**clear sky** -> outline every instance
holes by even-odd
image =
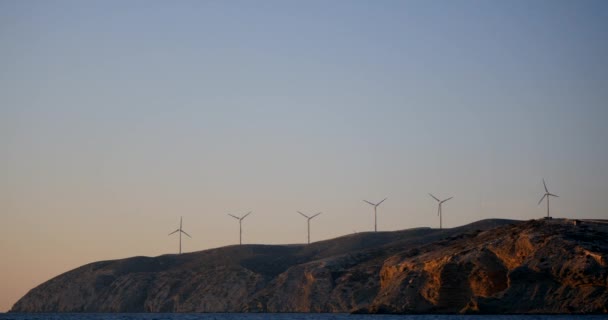
[[[300,243],[306,240],[306,220],[295,212],[324,212],[312,222],[312,241],[373,229],[372,208],[361,201],[389,198],[379,209],[378,230],[394,230],[425,226],[438,227],[436,204],[426,193],[455,198],[444,205],[444,226],[451,227],[486,218],[530,219],[543,217],[546,207],[536,205],[543,192],[542,177],[559,197],[552,202],[553,217],[608,218],[606,199],[608,188],[608,1],[387,1],[0,1],[0,311],[6,310],[29,289],[54,276],[88,262],[140,255],[153,256],[177,251],[177,237],[166,235],[177,228],[180,216],[184,216],[184,229],[194,237],[183,241],[186,252],[238,243],[238,223],[227,215],[254,211],[244,222],[244,243]]]

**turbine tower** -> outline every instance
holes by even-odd
[[[252,213],[251,211],[244,215],[245,216],[240,217],[234,216],[236,215],[228,214],[228,215],[238,220],[239,222],[239,245],[243,244],[242,243],[242,220],[250,214]]]
[[[549,198],[552,197],[560,197],[556,195],[549,192],[544,179],[543,178],[543,183],[545,191],[545,193],[541,199],[539,200],[538,205],[540,205],[544,198],[545,199],[546,197],[547,207],[547,218],[550,217],[549,204]]]
[[[179,254],[183,253],[182,252],[182,233],[186,235],[191,238],[191,236],[182,229],[182,218],[180,215],[180,225],[178,229],[169,234],[170,235],[175,234],[173,233],[179,232]]]
[[[365,202],[373,206],[374,208],[374,232],[377,232],[377,207],[387,199],[388,198],[386,198],[379,202],[380,203],[375,204],[369,201],[366,200],[362,200]]]
[[[310,220],[317,216],[321,214],[321,212],[318,213],[312,216],[308,216],[303,213],[299,211],[296,211],[307,219],[307,223],[308,237],[308,244],[310,244]]]
[[[448,198],[443,200],[439,200],[438,198],[433,195],[429,193],[430,196],[438,202],[438,215],[440,219],[440,229],[442,229],[442,204],[447,201],[453,198],[453,197]]]

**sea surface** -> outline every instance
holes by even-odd
[[[0,320],[57,320],[61,319],[74,320],[192,320],[263,320],[267,319],[272,320],[395,320],[399,319],[408,320],[516,320],[520,319],[525,320],[568,320],[573,319],[596,320],[604,320],[608,319],[608,315],[361,315],[339,314],[310,314],[268,313],[264,314],[258,313],[238,314],[234,313],[218,314],[207,313],[203,314],[166,314],[158,313],[136,314],[95,314],[91,313],[69,314],[10,314],[0,314]]]

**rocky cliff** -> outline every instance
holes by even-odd
[[[233,246],[179,255],[165,255],[153,258],[141,257],[92,263],[60,275],[31,290],[13,306],[11,312],[348,312],[371,313],[608,313],[608,221],[576,221],[560,219],[521,222],[494,219],[481,221],[461,227],[442,230],[423,228],[393,232],[361,233],[306,245],[253,245]]]

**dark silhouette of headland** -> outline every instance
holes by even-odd
[[[13,306],[11,312],[341,312],[376,313],[607,313],[608,300],[608,220],[575,220],[561,219],[521,221],[489,219],[450,229],[419,228],[392,232],[363,232],[309,244],[279,245],[236,245],[191,253],[164,255],[157,257],[140,257],[91,263],[60,275],[31,290]]]

